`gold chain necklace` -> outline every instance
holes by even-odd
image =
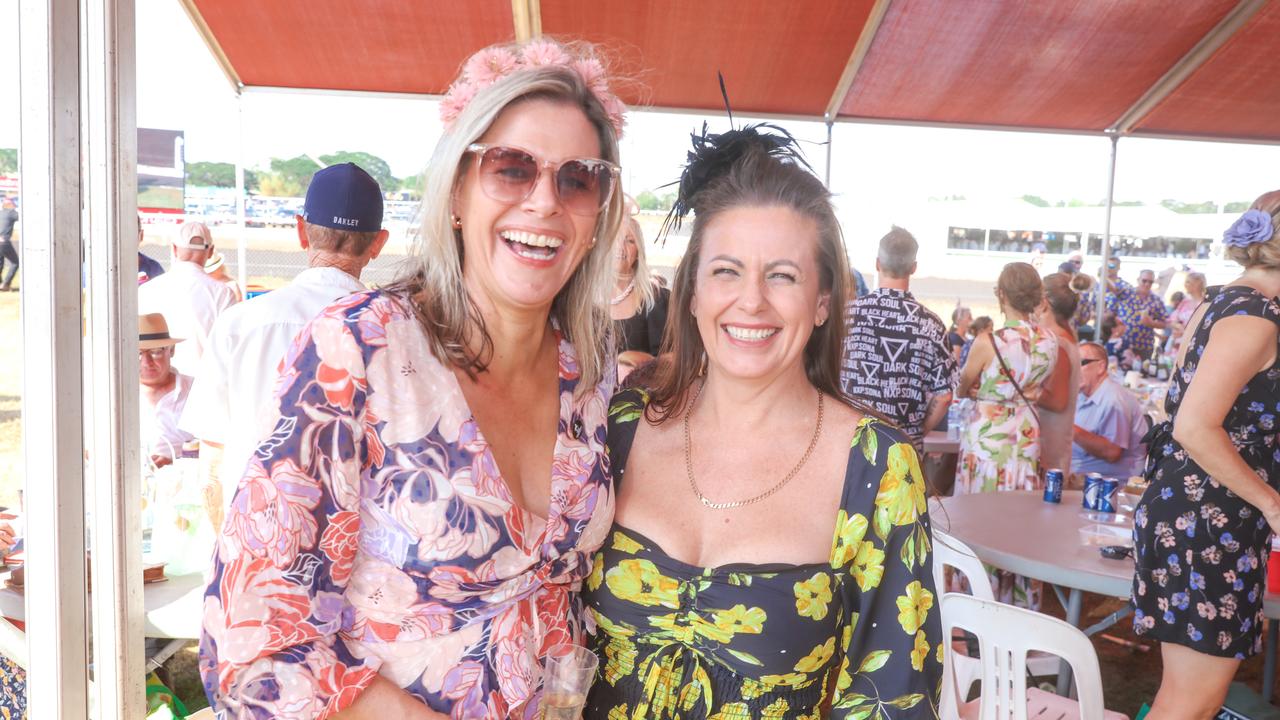
[[[815,431],[810,443],[802,458],[780,482],[761,494],[745,500],[729,502],[714,502],[701,493],[694,476],[692,457],[690,429],[690,417],[705,385],[705,380],[697,390],[683,420],[684,452],[687,475],[691,489],[705,507],[712,509],[731,509],[752,504],[769,497],[779,491],[795,477],[812,454],[818,442],[823,424],[824,408],[823,394],[819,391],[818,397],[817,420]]]

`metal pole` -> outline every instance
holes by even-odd
[[[1111,151],[1108,175],[1108,185],[1105,215],[1100,280],[1096,297],[1096,315],[1094,319],[1094,339],[1098,342],[1105,342],[1106,339],[1101,337],[1101,326],[1106,306],[1108,276],[1107,265],[1111,256],[1111,224],[1114,201],[1114,192],[1117,162],[1117,155],[1119,135],[1114,134],[1110,136],[1111,142]]]
[[[246,218],[246,195],[244,171],[244,149],[243,94],[237,91],[236,98],[237,120],[238,134],[236,164],[235,168],[237,229],[238,235],[237,258],[237,276],[241,291],[247,295],[248,290],[247,279]]]
[[[143,648],[143,598],[140,513],[139,415],[137,343],[137,156],[134,0],[89,0],[84,4],[86,128],[83,154],[87,161],[84,199],[87,219],[90,376],[89,461],[86,474],[92,498],[91,547],[93,641],[95,716],[137,719],[146,715]]]
[[[81,261],[80,55],[79,0],[20,0],[19,11],[20,70],[23,291],[22,305],[23,359],[23,447],[25,468],[26,548],[26,609],[28,648],[28,717],[47,720],[88,717],[88,634],[86,624],[85,541],[82,426]]]
[[[829,192],[831,187],[832,148],[833,132],[833,119],[829,115],[826,120],[827,139],[826,146],[826,164],[824,182]]]

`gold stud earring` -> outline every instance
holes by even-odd
[[[456,215],[451,215],[451,223],[454,229],[461,229],[462,225],[462,222],[460,217]]]

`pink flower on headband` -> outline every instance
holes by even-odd
[[[512,71],[520,60],[505,47],[491,47],[479,51],[468,60],[463,69],[463,74],[469,81],[485,86],[489,85]]]
[[[447,131],[479,92],[510,75],[521,70],[557,66],[571,69],[579,75],[587,87],[600,101],[618,137],[622,137],[626,105],[610,91],[606,72],[599,60],[588,55],[574,57],[564,46],[549,40],[535,40],[518,49],[507,46],[491,46],[480,51],[467,60],[457,81],[449,88],[441,102],[439,110],[441,121]]]
[[[523,48],[522,57],[525,64],[532,67],[555,65],[568,65],[570,61],[568,54],[557,44],[542,40],[536,40],[529,43]]]
[[[603,105],[610,118],[611,123],[614,127],[619,139],[622,135],[622,130],[625,124],[626,105],[618,98],[614,95],[610,94],[604,100]]]
[[[591,90],[600,96],[608,92],[609,88],[604,67],[596,58],[586,58],[573,61],[571,65],[578,73]]]
[[[458,117],[479,91],[479,87],[475,83],[461,81],[453,85],[440,103],[439,111],[441,120],[447,129]]]

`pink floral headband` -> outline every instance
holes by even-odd
[[[535,40],[521,47],[491,46],[476,53],[465,63],[461,76],[449,87],[439,107],[440,117],[447,131],[479,92],[507,76],[522,70],[546,66],[557,66],[569,68],[575,71],[601,103],[618,137],[622,137],[626,105],[611,92],[603,65],[593,56],[574,57],[563,45],[547,40]]]

